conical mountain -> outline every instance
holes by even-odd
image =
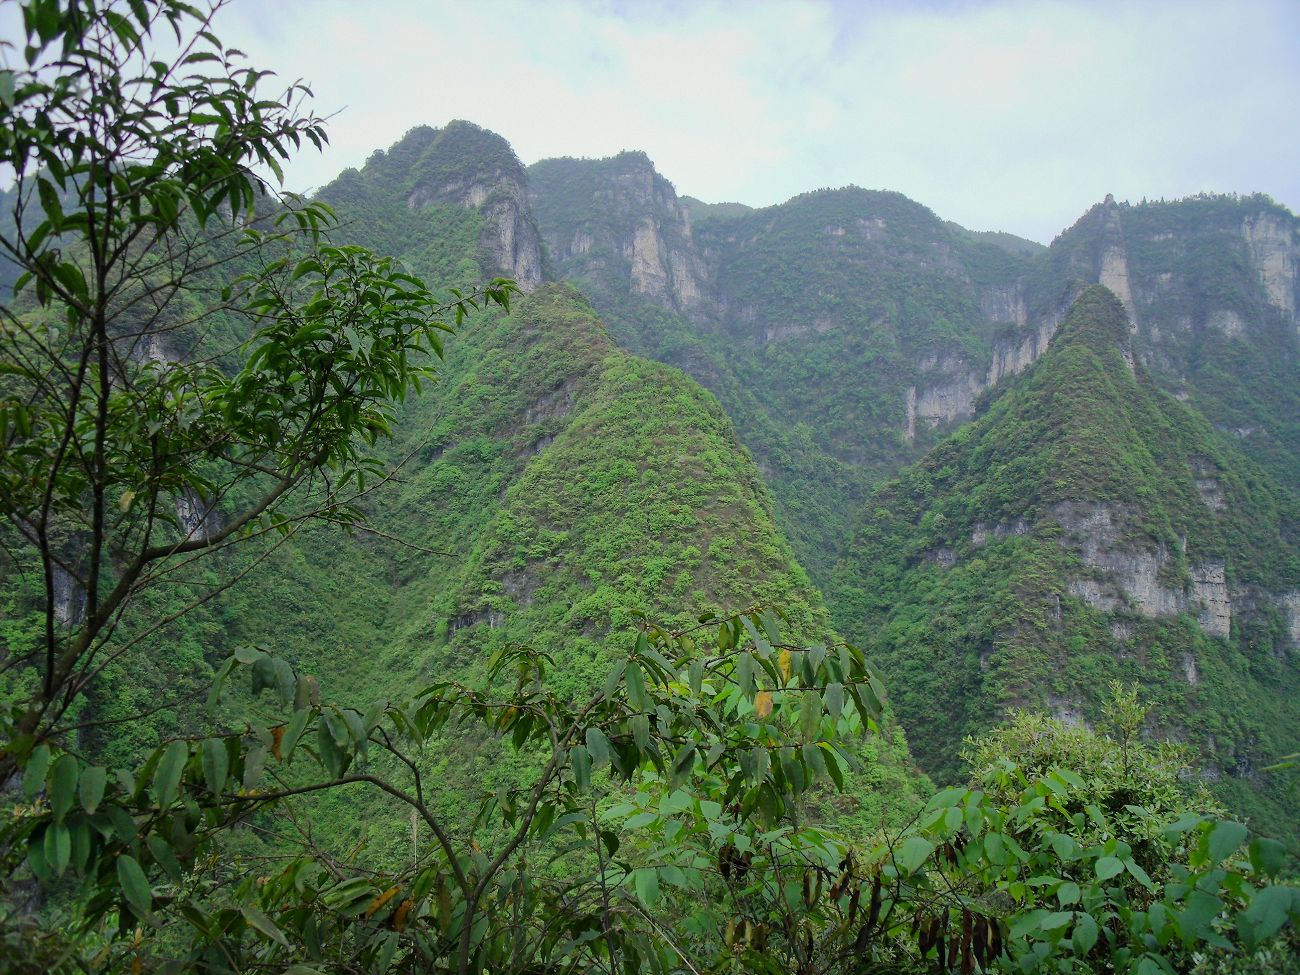
[[[1055,240],[1026,287],[1031,314],[1044,313],[1072,280],[1101,283],[1111,288],[1124,302],[1138,340],[1138,355],[1158,383],[1197,409],[1244,451],[1285,483],[1300,484],[1300,266],[1300,219],[1261,193],[1249,196],[1202,195],[1181,200],[1120,203],[1110,198],[1092,208]]]
[[[1300,560],[1296,555],[1299,505],[1295,493],[1274,481],[1194,411],[1159,389],[1135,357],[1129,317],[1119,297],[1095,285],[1078,296],[1044,356],[978,418],[871,495],[831,596],[841,630],[876,653],[918,761],[939,778],[955,778],[962,737],[985,730],[1013,706],[1038,706],[1070,720],[1098,720],[1108,680],[1140,682],[1156,705],[1149,732],[1189,743],[1226,801],[1273,830],[1295,832],[1294,785],[1259,771],[1270,759],[1300,747],[1293,707],[1300,693]]]

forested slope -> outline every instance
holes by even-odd
[[[996,398],[984,415],[940,444],[926,458],[874,492],[864,508],[864,522],[837,574],[833,602],[842,628],[877,653],[919,761],[942,779],[958,776],[955,755],[963,736],[989,729],[1012,706],[1034,706],[1072,720],[1097,720],[1108,680],[1138,681],[1159,705],[1149,733],[1186,741],[1202,756],[1206,774],[1232,806],[1254,813],[1261,828],[1294,831],[1295,785],[1258,769],[1300,745],[1292,718],[1300,684],[1296,606],[1300,580],[1297,494],[1268,476],[1197,414],[1159,389],[1137,359],[1126,313],[1113,293],[1094,285],[1078,298],[1047,352],[1023,379]]]

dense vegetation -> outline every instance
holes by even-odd
[[[1300,906],[1282,843],[1251,834],[1186,783],[1188,752],[1145,742],[1138,694],[1113,685],[1094,731],[1030,715],[967,745],[968,783],[929,797],[866,654],[845,642],[776,522],[782,510],[824,572],[868,482],[934,438],[925,428],[890,446],[865,445],[841,412],[877,408],[871,395],[842,396],[863,354],[884,383],[986,359],[996,336],[978,294],[1022,273],[1035,247],[955,229],[895,194],[811,193],[774,214],[726,205],[701,214],[710,261],[739,241],[753,260],[706,264],[685,224],[645,229],[645,195],[670,225],[683,210],[640,153],[613,161],[624,186],[593,224],[582,209],[608,189],[608,166],[561,161],[541,167],[555,190],[574,167],[593,176],[561,201],[575,223],[560,264],[580,257],[622,340],[713,364],[723,404],[676,369],[628,354],[572,286],[480,280],[521,259],[534,233],[518,161],[500,138],[467,123],[417,130],[307,201],[277,196],[254,169],[324,136],[320,120],[298,111],[300,90],[258,101],[260,75],[214,37],[208,13],[173,0],[28,0],[24,68],[0,76],[5,158],[18,175],[0,245],[17,276],[2,309],[0,655],[0,962],[21,972],[750,971],[820,974],[878,970],[1197,972],[1241,963],[1263,972],[1289,954]],[[1179,551],[1160,578],[1177,585],[1200,559],[1244,559],[1232,578],[1258,590],[1295,583],[1292,499],[1133,371],[1122,310],[1099,289],[1081,297],[1046,361],[937,453],[929,510],[886,487],[840,573],[841,605],[866,607],[897,578],[861,589],[857,549],[895,532],[879,564],[930,552],[956,572],[944,542],[961,518],[1003,518],[1088,491],[1139,510],[1130,537]],[[759,441],[812,402],[795,441],[809,508],[776,507],[723,406]],[[783,339],[830,335],[832,388],[801,400],[787,383],[817,379]],[[1167,477],[1191,452],[1232,506],[1206,531],[1189,512],[1207,503],[1201,481]],[[744,307],[717,301],[713,274],[793,323],[759,338]],[[1244,690],[1266,734],[1281,666]],[[1260,650],[1284,646],[1280,615],[1235,624]],[[900,687],[900,707],[948,705],[926,673]],[[1000,421],[1012,428],[970,464],[957,449]],[[985,461],[1021,473],[1000,488],[974,476]],[[1207,658],[1201,681],[1246,679]],[[631,297],[600,276],[614,270],[641,282]],[[974,598],[929,609],[987,616]],[[182,38],[179,53],[154,48],[158,31]],[[788,266],[812,291],[781,285]]]
[[[895,688],[905,714],[948,734],[907,727],[927,769],[952,776],[962,729],[990,727],[1009,705],[1031,701],[1073,716],[1096,713],[1078,688],[1100,688],[1104,674],[1122,673],[1165,687],[1160,733],[1193,736],[1221,790],[1280,828],[1295,821],[1279,794],[1258,803],[1257,769],[1288,749],[1287,696],[1294,680],[1294,537],[1300,343],[1294,321],[1295,217],[1265,197],[1204,196],[1170,203],[1099,204],[1046,250],[1013,238],[968,233],[895,194],[850,190],[813,192],[764,210],[678,201],[642,155],[626,153],[612,160],[548,160],[529,168],[539,225],[560,271],[580,281],[621,342],[682,368],[715,392],[756,457],[796,551],[823,589],[839,629],[865,641],[886,618],[894,619],[891,646],[929,646]],[[1007,415],[1008,373],[1037,356],[1083,286],[1104,276],[1126,290],[1137,334],[1130,353],[1144,368],[1135,390],[1082,368],[1039,394],[1024,421],[1001,423],[980,449],[961,452],[973,430],[939,441],[956,423],[927,423],[926,394],[950,411]],[[1146,538],[1171,598],[1165,615],[1114,622],[1066,591],[1104,585],[1104,573],[1081,569],[1058,541],[1021,533],[1046,506],[1070,501],[1120,506],[1119,530],[1086,528],[1102,541]],[[662,253],[693,270],[700,296],[683,309],[680,295],[647,291],[632,269],[636,236],[649,221],[659,232]],[[1189,573],[1221,565],[1235,607],[1228,654],[1197,624]],[[976,666],[1007,641],[1023,648],[1005,679]],[[901,496],[917,509],[882,528],[881,498]],[[1100,669],[1083,680],[1055,664],[1065,653]],[[934,447],[899,488],[878,486]],[[969,464],[959,478],[949,476],[955,454]],[[568,243],[585,235],[594,243],[576,255]],[[938,686],[947,704],[936,715],[930,693]],[[1263,794],[1284,787],[1269,775]],[[1157,387],[1187,404],[1168,403]],[[1225,665],[1237,678],[1213,676]]]
[[[1188,739],[1218,776],[1225,800],[1258,816],[1262,828],[1293,832],[1294,783],[1254,771],[1298,744],[1288,717],[1299,686],[1281,606],[1270,598],[1300,586],[1296,549],[1297,499],[1242,456],[1199,416],[1158,389],[1133,359],[1126,316],[1116,297],[1096,286],[1080,296],[1044,357],[981,416],[870,497],[866,520],[843,564],[836,598],[845,631],[879,654],[918,759],[941,779],[957,774],[955,747],[963,736],[989,729],[1008,707],[1029,704],[1095,720],[1107,679],[1141,681],[1158,704],[1151,730]],[[1114,606],[1093,597],[1082,580],[1109,580],[1146,556],[1170,592],[1191,590],[1189,572],[1202,565],[1221,564],[1236,591],[1256,593],[1253,605],[1233,618],[1231,639],[1211,638],[1193,618],[1198,611],[1190,598],[1181,614],[1142,603],[1142,593],[1115,594]],[[1089,540],[1077,523],[1089,519],[1113,527],[1088,565]],[[1212,509],[1198,490],[1197,477],[1222,491],[1223,503]]]
[[[1240,441],[1240,448],[1286,484],[1300,482],[1300,428],[1300,337],[1295,324],[1296,281],[1279,275],[1270,290],[1265,278],[1293,265],[1285,250],[1296,245],[1296,218],[1262,193],[1249,196],[1202,195],[1184,200],[1098,205],[1054,241],[1046,263],[1030,287],[1039,302],[1053,301],[1060,281],[1074,276],[1092,280],[1103,248],[1119,244],[1125,253],[1143,359],[1159,385],[1183,397],[1215,425]]]

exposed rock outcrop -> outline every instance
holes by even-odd
[[[1202,628],[1210,635],[1225,638],[1230,636],[1232,613],[1232,602],[1227,585],[1225,562],[1212,562],[1191,567],[1193,600],[1201,606],[1197,619]]]
[[[1226,511],[1228,507],[1227,495],[1218,477],[1218,469],[1210,462],[1203,458],[1193,458],[1192,469],[1195,485],[1202,500],[1210,511],[1217,513]]]
[[[220,514],[210,503],[205,501],[193,489],[187,488],[175,498],[175,506],[181,531],[186,540],[206,539],[221,528],[222,522]]]
[[[1278,598],[1288,630],[1288,634],[1292,647],[1300,650],[1300,591],[1286,592]]]
[[[1101,210],[1102,241],[1096,257],[1095,280],[1112,291],[1122,302],[1131,322],[1136,323],[1137,318],[1130,276],[1127,249],[1121,224],[1119,208],[1112,195],[1107,194]]]
[[[984,384],[991,387],[1006,377],[1021,373],[1031,365],[1046,351],[1051,338],[1060,322],[1059,317],[1054,316],[1040,322],[1037,327],[1024,333],[994,343],[992,359]]]
[[[1126,608],[1148,618],[1175,616],[1188,611],[1195,612],[1203,630],[1213,636],[1226,638],[1231,634],[1232,600],[1227,583],[1225,562],[1213,561],[1190,566],[1190,590],[1171,581],[1170,551],[1163,545],[1149,541],[1138,542],[1127,528],[1128,513],[1105,503],[1065,502],[1053,506],[1049,514],[1067,531],[1063,543],[1078,553],[1084,564],[1095,571],[1095,575],[1070,580],[1069,593],[1094,608],[1108,613]]]
[[[981,310],[990,322],[1011,323],[1023,328],[1028,322],[1028,309],[1023,280],[1009,285],[994,285],[985,290],[980,297]]]
[[[389,153],[409,163],[406,205],[414,211],[432,204],[451,204],[479,210],[484,218],[479,250],[487,271],[511,277],[526,291],[534,290],[542,281],[541,239],[529,207],[525,170],[505,139],[468,122],[453,121],[440,131],[426,127],[413,130]]]
[[[57,623],[64,626],[75,626],[80,624],[84,618],[87,598],[85,590],[76,579],[61,566],[57,565],[52,566],[54,619]]]
[[[679,200],[671,183],[660,175],[643,152],[625,152],[611,158],[596,160],[562,159],[545,160],[530,169],[531,199],[545,228],[545,246],[559,276],[576,279],[594,290],[643,296],[668,309],[697,316],[712,309],[711,274],[694,240],[688,209]]]
[[[1295,222],[1275,213],[1263,212],[1245,219],[1242,224],[1241,233],[1247,244],[1252,264],[1271,303],[1295,320],[1297,308],[1297,293],[1300,289],[1300,249],[1297,245]]]
[[[984,388],[976,374],[969,373],[941,384],[919,391],[916,395],[916,415],[925,420],[932,426],[970,417],[973,412],[975,401]]]

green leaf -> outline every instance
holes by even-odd
[[[984,838],[984,851],[987,858],[992,864],[1000,866],[1008,864],[1008,858],[1002,835],[995,833],[987,833]]]
[[[1133,876],[1145,887],[1149,890],[1154,890],[1155,886],[1148,874],[1132,858],[1124,860],[1124,867]]]
[[[585,738],[587,748],[592,760],[597,767],[603,767],[610,760],[610,743],[601,729],[595,726],[591,726],[587,730]]]
[[[202,743],[202,765],[205,782],[210,792],[215,796],[220,795],[224,790],[229,770],[228,752],[224,740],[219,738],[207,738]]]
[[[1124,863],[1116,857],[1110,856],[1098,858],[1095,866],[1096,874],[1099,880],[1104,881],[1113,878],[1124,870]]]
[[[844,701],[844,686],[838,682],[832,682],[826,686],[824,693],[824,703],[826,710],[832,718],[838,719],[842,712]]]
[[[591,766],[592,768],[591,756],[587,748],[581,745],[576,745],[570,751],[570,760],[575,782],[579,789],[585,791],[590,787]]]
[[[46,744],[40,744],[33,750],[24,770],[23,783],[24,797],[29,800],[33,799],[43,788],[47,771],[50,763],[50,749]]]
[[[1066,861],[1074,859],[1078,856],[1078,845],[1072,837],[1062,833],[1057,833],[1052,835],[1050,842],[1053,850],[1059,859]]]
[[[72,809],[77,796],[78,762],[74,756],[65,754],[58,758],[50,769],[47,793],[51,809],[57,820],[61,819]]]
[[[61,875],[69,864],[71,853],[71,835],[66,825],[61,822],[54,822],[45,830],[43,851],[45,862],[54,872],[56,876]]]
[[[1039,922],[1039,928],[1043,931],[1050,931],[1061,927],[1069,923],[1075,917],[1073,912],[1064,911],[1062,912],[1049,912],[1042,916]]]
[[[833,747],[827,743],[822,743],[820,747],[824,750],[824,762],[827,771],[839,791],[843,792],[847,786],[836,754]]]
[[[736,668],[736,680],[741,693],[748,697],[752,697],[756,691],[755,674],[755,662],[752,654],[748,652],[742,652],[737,659]]]
[[[649,716],[644,713],[638,713],[629,720],[629,725],[637,748],[644,751],[649,747]]]
[[[821,699],[817,692],[812,690],[805,690],[801,696],[801,706],[799,716],[799,727],[801,735],[806,739],[816,739],[820,734],[822,711]]]
[[[614,667],[608,676],[603,689],[603,695],[607,700],[614,696],[622,682],[624,673],[628,663],[627,658],[621,658],[616,662]]]
[[[1257,945],[1270,938],[1279,931],[1291,912],[1300,910],[1300,891],[1292,887],[1280,886],[1270,886],[1259,891],[1244,912],[1243,919],[1249,924],[1251,939]]]
[[[1252,866],[1256,872],[1269,877],[1276,877],[1285,865],[1286,857],[1286,847],[1279,841],[1268,838],[1258,838],[1251,843],[1249,849],[1249,856]]]
[[[1080,902],[1081,897],[1081,890],[1079,884],[1072,882],[1066,882],[1061,885],[1057,891],[1058,900],[1062,907]]]
[[[289,721],[281,743],[281,755],[284,762],[289,762],[311,716],[311,711],[305,708],[295,711]]]
[[[241,907],[241,913],[249,925],[272,941],[286,948],[291,947],[289,942],[279,927],[260,911],[251,907]]]
[[[931,842],[921,837],[914,836],[905,839],[894,853],[894,860],[898,867],[904,875],[913,874],[928,859],[933,852],[935,847]]]
[[[178,884],[183,883],[183,874],[179,863],[170,845],[160,835],[150,835],[147,840],[147,845],[156,862],[162,867],[169,879]]]
[[[188,756],[188,747],[186,742],[177,740],[170,743],[163,752],[154,775],[153,783],[155,797],[161,809],[170,806],[177,796],[180,782]]]
[[[692,661],[688,669],[688,681],[693,695],[698,696],[701,694],[705,666],[702,660],[697,659]]]
[[[150,913],[152,906],[152,891],[145,874],[137,861],[129,855],[122,854],[117,857],[116,870],[119,882],[124,898],[138,916],[142,917]]]
[[[252,647],[241,647],[234,652],[233,656],[235,660],[244,665],[252,665],[267,655],[264,652]]]
[[[97,808],[103,796],[107,779],[107,771],[103,767],[95,766],[88,766],[82,770],[79,783],[79,794],[82,807],[87,814],[93,814]]]
[[[634,885],[637,897],[645,907],[652,908],[657,904],[660,895],[658,870],[651,868],[639,868],[634,873]]]
[[[1224,906],[1221,898],[1202,890],[1193,890],[1188,897],[1185,908],[1178,917],[1178,922],[1184,944],[1190,946],[1203,937]]]
[[[1075,917],[1075,924],[1071,936],[1071,940],[1075,955],[1081,957],[1086,956],[1092,949],[1098,939],[1098,925],[1091,915],[1084,913],[1077,913]]]
[[[647,708],[647,694],[641,667],[637,662],[630,662],[625,669],[625,681],[627,690],[628,702],[634,710],[643,711]]]
[[[1244,824],[1233,821],[1220,821],[1215,824],[1208,836],[1208,855],[1212,864],[1217,863],[1232,854],[1245,839],[1248,832],[1247,828]]]

